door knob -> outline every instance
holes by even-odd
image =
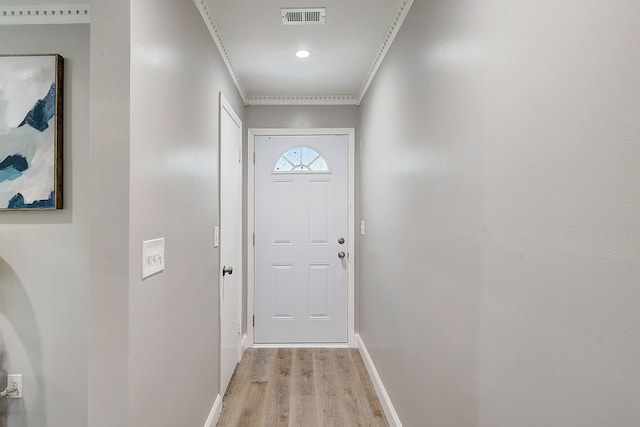
[[[345,257],[345,253],[344,251],[340,251],[339,253],[338,251],[338,257],[341,259]]]
[[[233,272],[233,267],[231,267],[223,266],[222,275],[225,276],[226,274],[230,274],[230,276]]]

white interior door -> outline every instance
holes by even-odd
[[[348,326],[347,249],[347,221],[348,215],[347,180],[348,140],[346,135],[291,135],[287,136],[255,136],[255,311],[254,342],[259,343],[346,343]]]
[[[221,379],[221,395],[223,395],[240,357],[241,329],[242,261],[242,123],[222,94],[220,93],[220,250],[220,295]]]

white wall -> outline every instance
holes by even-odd
[[[219,391],[219,252],[213,245],[214,226],[219,223],[218,119],[219,115],[218,94],[222,90],[242,119],[245,107],[193,2],[189,0],[132,0],[131,19],[131,54],[130,239],[129,359],[130,363],[130,426],[203,426]],[[140,251],[142,240],[165,237],[165,272],[141,281],[142,258]]]
[[[247,119],[246,127],[251,128],[356,128],[358,120],[358,107],[348,105],[330,106],[247,106],[246,111]]]
[[[219,391],[219,345],[218,250],[213,247],[213,231],[219,217],[218,186],[218,92],[222,91],[242,118],[244,108],[218,52],[193,2],[189,0],[118,0],[104,5],[94,5],[92,9],[92,38],[95,42],[92,61],[92,144],[96,167],[92,187],[102,196],[95,199],[92,220],[92,278],[90,382],[89,420],[92,427],[120,425],[143,426],[203,426]],[[166,270],[143,281],[141,277],[141,241],[165,237]]]
[[[129,414],[129,285],[129,212],[130,114],[130,0],[112,0],[108,2],[93,2],[91,22],[90,101],[91,195],[90,288],[89,326],[89,367],[88,426],[95,427],[127,426]]]
[[[361,265],[360,331],[405,426],[539,426],[626,427],[638,424],[640,393],[640,215],[640,98],[639,3],[630,1],[499,1],[417,0],[362,104],[360,122],[362,173],[361,205],[368,232],[362,239]]]
[[[5,389],[7,373],[23,373],[25,399],[8,401],[0,399],[0,426],[17,427],[36,426],[59,427],[81,427],[87,425],[87,370],[89,274],[89,145],[88,107],[89,103],[89,25],[56,25],[52,26],[0,26],[3,54],[60,53],[64,58],[64,209],[59,211],[37,212],[0,212],[0,388]]]

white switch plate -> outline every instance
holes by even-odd
[[[365,234],[365,221],[363,220],[361,220],[360,227],[360,233],[363,237]]]
[[[214,226],[214,247],[219,247],[220,233],[220,231],[219,226]]]
[[[146,241],[143,241],[142,246],[142,278],[144,279],[152,275],[163,271],[165,267],[165,238],[160,238]]]
[[[11,389],[15,383],[17,389],[17,393],[12,393],[10,398],[14,399],[19,398],[23,398],[23,374],[9,374],[7,384],[8,388]]]

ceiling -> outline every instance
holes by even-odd
[[[194,0],[246,104],[358,104],[410,8],[414,0]],[[71,23],[90,22],[90,0],[0,0],[0,25],[6,20],[10,23]],[[282,25],[280,8],[307,8],[326,7],[326,20],[324,24],[297,25]],[[306,59],[299,59],[294,54],[299,49],[307,49],[312,54]],[[5,12],[12,11],[13,16],[9,17]]]
[[[410,6],[411,1],[403,0],[195,0],[201,3],[201,12],[209,16],[217,41],[243,95],[247,104],[358,104],[372,76],[371,69],[376,68]],[[292,25],[283,25],[280,10],[284,8],[326,7],[326,24]],[[298,59],[294,53],[301,49],[309,50],[311,54],[308,59]]]

